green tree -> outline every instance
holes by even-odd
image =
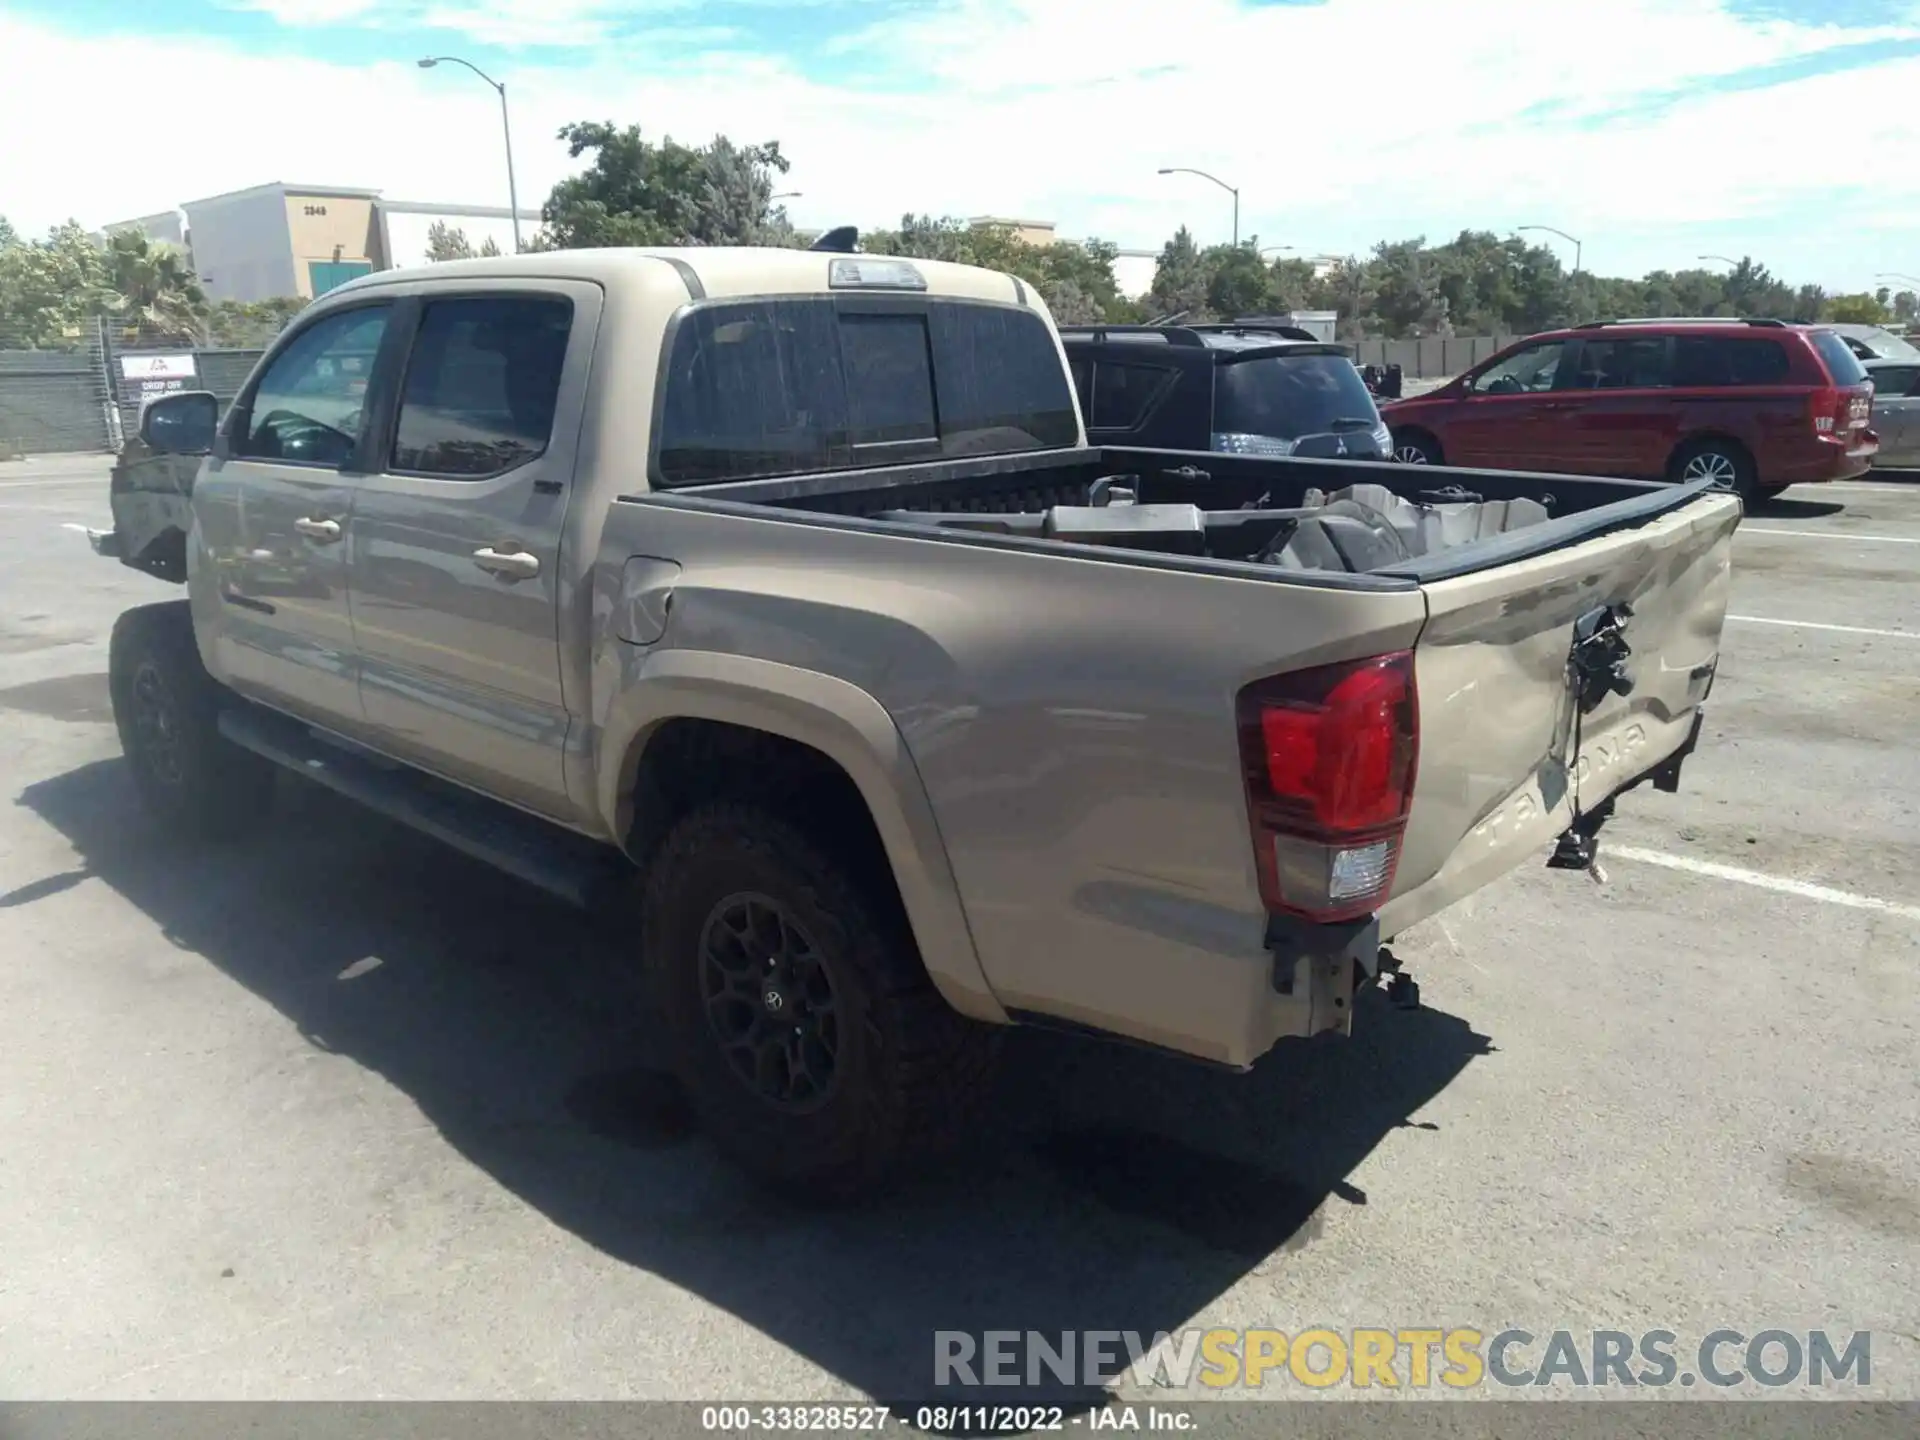
[[[1206,309],[1220,318],[1234,318],[1267,313],[1273,309],[1273,278],[1269,267],[1260,260],[1256,238],[1247,244],[1209,247],[1201,256],[1201,264],[1206,277]]]
[[[791,232],[783,213],[772,206],[775,178],[791,168],[776,142],[742,147],[721,136],[705,147],[687,147],[667,137],[657,145],[645,140],[638,126],[619,127],[610,122],[582,122],[562,126],[559,133],[573,159],[588,158],[585,170],[558,183],[543,206],[544,231],[534,244],[542,249],[675,244],[710,245],[776,243]]]
[[[1311,262],[1295,258],[1282,257],[1274,261],[1269,268],[1267,283],[1268,305],[1271,310],[1282,313],[1295,310],[1327,308],[1327,289]]]
[[[105,285],[110,294],[106,306],[125,330],[154,338],[195,342],[204,335],[208,301],[183,250],[153,241],[136,231],[113,234],[104,251]]]
[[[0,248],[0,334],[9,345],[51,349],[79,341],[89,320],[114,304],[102,247],[74,220],[54,228],[43,241],[14,242]]]
[[[1892,318],[1888,310],[1876,295],[1864,293],[1834,296],[1829,304],[1829,319],[1839,323],[1882,325]]]
[[[1789,317],[1797,323],[1814,323],[1826,318],[1829,300],[1823,288],[1816,284],[1809,284],[1800,286],[1795,293]]]
[[[444,221],[436,220],[429,225],[426,259],[429,263],[475,258],[494,258],[502,253],[492,237],[487,237],[476,252],[463,229],[451,226]]]
[[[1911,326],[1920,320],[1920,293],[1910,289],[1905,289],[1892,296],[1892,308],[1895,320],[1903,324]]]
[[[463,229],[454,227],[441,220],[435,220],[429,225],[426,256],[428,263],[434,263],[473,258],[474,250]]]
[[[1119,292],[1112,268],[1118,248],[1104,241],[1035,243],[1024,240],[1011,226],[973,225],[960,219],[904,215],[898,230],[873,232],[862,237],[861,248],[868,253],[887,254],[980,266],[1013,274],[1034,286],[1059,324],[1133,320],[1138,312]]]
[[[1206,315],[1210,280],[1207,266],[1189,230],[1183,225],[1163,247],[1147,297],[1147,308],[1156,315],[1184,315],[1198,319]]]
[[[213,346],[227,348],[257,348],[265,346],[284,328],[287,322],[310,302],[300,297],[284,297],[257,302],[217,301],[210,306],[207,321],[208,342]]]

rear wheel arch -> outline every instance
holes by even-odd
[[[620,758],[600,774],[602,817],[630,858],[643,867],[678,820],[710,804],[741,803],[790,815],[812,834],[835,837],[859,865],[883,870],[934,987],[954,1010],[975,1019],[1004,1024],[1008,1018],[986,981],[930,803],[895,724],[876,698],[842,680],[764,661],[699,652],[671,652],[654,658],[662,669],[619,699],[608,730],[626,736],[607,752]]]

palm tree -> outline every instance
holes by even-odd
[[[126,330],[151,337],[187,341],[203,338],[208,308],[206,298],[184,254],[174,247],[157,243],[136,232],[122,232],[112,236],[106,252],[107,283],[113,297],[111,303]]]

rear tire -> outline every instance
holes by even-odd
[[[1411,431],[1404,435],[1394,434],[1392,456],[1396,463],[1415,465],[1443,465],[1444,459],[1441,448],[1434,438],[1421,432]]]
[[[1711,477],[1748,503],[1764,497],[1764,492],[1759,489],[1755,464],[1747,450],[1737,442],[1714,436],[1686,443],[1675,452],[1668,465],[1668,479],[1675,483],[1687,483],[1698,479]]]
[[[169,830],[190,838],[219,839],[237,837],[261,822],[270,813],[275,775],[271,764],[225,739],[218,731],[219,712],[232,698],[205,670],[198,651],[188,607],[183,601],[135,608],[118,617],[110,639],[109,682],[116,726],[137,788],[147,809]]]
[[[957,1142],[989,1091],[997,1034],[949,1008],[927,978],[891,884],[826,848],[799,826],[754,806],[718,802],[679,821],[655,854],[644,879],[641,922],[644,965],[674,1069],[716,1147],[757,1180],[801,1198],[842,1202],[881,1187],[913,1162]]]

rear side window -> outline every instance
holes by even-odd
[[[1784,347],[1777,340],[1762,338],[1707,336],[1679,336],[1674,341],[1673,384],[1682,387],[1717,387],[1780,384],[1789,380],[1790,362]]]
[[[544,453],[550,439],[572,318],[572,302],[556,297],[477,297],[427,302],[409,359],[397,419],[391,466],[396,471],[453,479],[475,479],[504,473]]]
[[[1168,388],[1177,373],[1162,366],[1101,362],[1093,366],[1093,401],[1088,421],[1090,427],[1102,429],[1132,429],[1142,423]]]
[[[1276,355],[1221,363],[1215,387],[1214,432],[1287,439],[1348,429],[1369,429],[1381,423],[1375,403],[1355,365],[1344,355],[1306,354],[1289,356]]]
[[[1866,371],[1844,340],[1835,332],[1824,330],[1808,331],[1808,337],[1824,364],[1835,386],[1854,386],[1868,379]]]
[[[1083,414],[1089,413],[1092,397],[1092,365],[1090,360],[1081,356],[1069,356],[1069,366],[1072,383]]]
[[[1902,398],[1913,394],[1920,379],[1920,366],[1888,366],[1882,365],[1869,370],[1869,379],[1873,382],[1877,395],[1883,398]]]
[[[1601,390],[1661,388],[1670,383],[1666,338],[1638,337],[1585,342],[1581,347],[1577,370],[1572,379],[1572,388]]]
[[[660,483],[672,486],[889,463],[922,455],[966,456],[1071,446],[1079,440],[1079,413],[1051,331],[1031,312],[999,306],[939,301],[889,308],[839,305],[833,297],[719,303],[687,313],[675,335],[662,380],[657,465]]]

